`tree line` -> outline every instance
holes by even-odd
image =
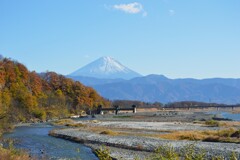
[[[30,72],[24,65],[16,61],[9,59],[5,58],[1,58],[0,61],[0,128],[5,128],[9,126],[8,122],[26,122],[32,119],[46,120],[51,118],[64,117],[70,114],[77,114],[83,110],[93,109],[97,107],[98,105],[109,106],[110,102],[103,98],[92,88],[84,86],[80,82],[76,82],[70,79],[58,74],[54,72],[50,72],[39,74],[34,71]],[[7,124],[5,127],[4,124]]]
[[[222,106],[227,104],[211,103],[202,102],[192,101],[188,101],[172,102],[165,104],[164,104],[160,102],[156,102],[150,103],[152,102],[146,102],[130,100],[115,100],[111,102],[112,107],[113,106],[119,106],[123,108],[128,108],[132,106],[132,105],[136,105],[139,108],[173,108],[188,108],[188,107],[192,108],[200,106],[208,106],[210,107],[217,106],[221,105]]]

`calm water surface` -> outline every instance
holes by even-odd
[[[224,118],[230,119],[236,121],[240,121],[240,114],[238,113],[239,114],[234,114],[230,112],[215,111],[213,112],[208,112],[211,114],[218,114],[222,116]]]
[[[224,118],[228,118],[236,121],[240,121],[240,114],[235,114],[227,112],[222,112],[221,114]]]
[[[71,159],[76,160],[74,159],[89,160],[98,160],[98,159],[92,152],[90,148],[88,148],[81,144],[68,141],[48,136],[48,132],[53,129],[54,129],[54,127],[49,125],[43,124],[39,125],[37,125],[26,127],[17,127],[14,131],[13,133],[6,134],[5,133],[4,138],[12,138],[16,140],[17,142],[15,145],[16,148],[27,150],[30,154],[32,156],[40,158],[56,160],[54,159]]]

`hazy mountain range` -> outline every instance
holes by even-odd
[[[162,75],[154,75],[142,76],[136,72],[131,70],[124,66],[120,63],[112,58],[108,57],[102,57],[96,61],[91,63],[68,76],[72,78],[79,81],[88,86],[90,86],[97,90],[102,96],[111,100],[123,99],[126,100],[137,100],[149,102],[154,102],[156,101],[164,103],[179,101],[192,101],[211,102],[231,104],[240,103],[240,79],[224,78],[219,78],[205,79],[201,80],[188,78],[186,79],[170,79]],[[132,77],[132,79],[128,78]]]

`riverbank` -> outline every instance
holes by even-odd
[[[31,159],[27,153],[26,152],[13,149],[8,149],[2,148],[0,145],[0,159],[3,160],[31,160]]]
[[[66,129],[62,130],[55,130],[51,135],[55,137],[61,138],[85,144],[92,147],[92,148],[96,149],[101,145],[130,150],[141,151],[149,152],[149,154],[144,155],[148,157],[151,153],[150,152],[154,152],[156,148],[160,147],[158,146],[163,146],[167,144],[174,147],[177,150],[183,150],[185,145],[194,144],[198,150],[204,149],[208,151],[207,154],[210,156],[217,156],[221,155],[225,157],[229,157],[233,151],[234,152],[240,155],[240,151],[239,144],[227,143],[200,142],[182,141],[176,141],[166,140],[155,138],[144,137],[134,136],[116,136],[102,135],[89,132],[79,131],[79,129]],[[129,157],[130,156],[125,154],[127,153],[122,153],[118,150],[119,153],[112,151],[114,153],[110,155],[118,159],[123,158],[122,155]],[[98,145],[96,148],[95,144],[97,144]],[[138,155],[136,153],[132,155]],[[95,145],[88,145],[90,144],[94,144]],[[131,152],[131,154],[133,153],[135,152]]]
[[[14,132],[4,134],[3,137],[6,140],[10,139],[14,140],[15,143],[12,144],[10,148],[14,146],[17,150],[25,150],[30,157],[29,159],[43,159],[50,160],[68,159],[77,160],[81,159],[96,160],[98,159],[92,152],[91,148],[87,147],[82,144],[75,143],[61,139],[58,139],[48,135],[49,132],[54,129],[59,128],[45,123],[38,123],[40,124],[35,124],[16,127],[13,131]],[[5,146],[7,148],[9,148],[6,144]],[[35,157],[37,158],[32,158]]]
[[[56,130],[51,131],[50,135],[84,144],[90,147],[94,150],[98,149],[101,145],[110,146],[110,155],[117,159],[132,159],[136,158],[136,155],[141,159],[148,157],[160,146],[168,145],[173,147],[177,151],[183,150],[187,145],[194,144],[197,150],[199,151],[203,149],[206,150],[207,157],[217,156],[221,155],[225,157],[230,157],[231,153],[233,152],[240,156],[240,144],[232,143],[207,142],[183,140],[170,140],[161,138],[162,135],[178,131],[216,131],[232,127],[240,128],[240,123],[231,123],[231,125],[211,127],[198,122],[209,120],[217,116],[207,114],[200,112],[177,112],[165,112],[143,113],[133,114],[107,115],[97,116],[97,120],[91,121],[80,121],[75,123],[82,123],[81,127]]]

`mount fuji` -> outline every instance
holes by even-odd
[[[122,65],[121,63],[110,57],[102,57],[97,60],[74,72],[67,76],[77,81],[79,81],[85,85],[92,87],[102,96],[108,99],[113,100],[136,100],[148,102],[160,102],[165,103],[183,101],[188,101],[211,102],[229,104],[240,104],[240,79],[222,78],[218,78],[202,79],[202,80],[190,78],[180,79],[170,79],[162,75],[151,75],[143,76]]]
[[[102,57],[98,59],[83,67],[68,75],[68,76],[73,77],[89,77],[103,79],[124,79],[128,80],[136,77],[140,77],[142,76],[138,73],[126,67],[112,57]]]

